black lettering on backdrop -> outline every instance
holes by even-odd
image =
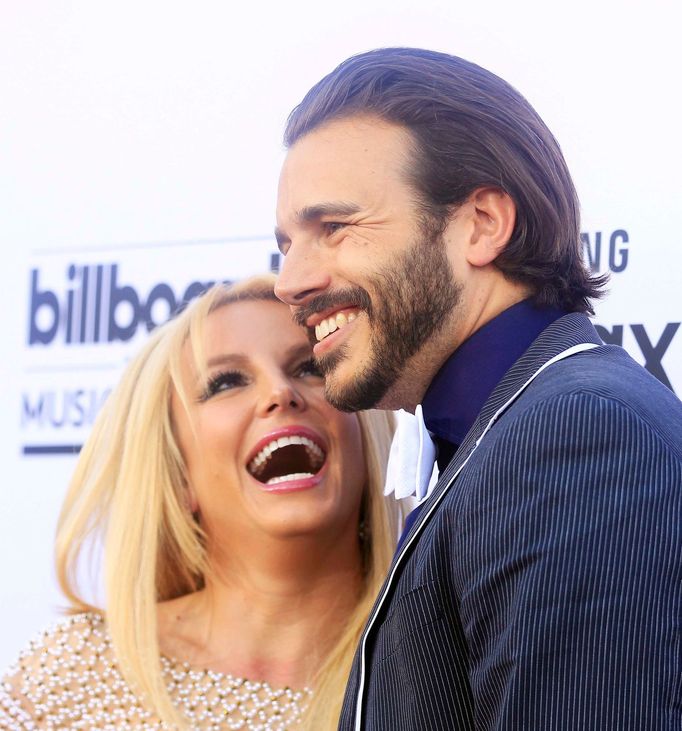
[[[24,393],[22,396],[22,413],[21,424],[24,428],[29,422],[40,422],[44,409],[45,395],[42,393],[38,394],[37,398],[32,402],[29,394]]]
[[[31,394],[26,392],[22,393],[22,404],[21,425],[23,429],[31,426],[41,428],[59,429],[65,427],[80,427],[93,424],[97,415],[109,393],[110,389],[101,390],[76,388],[59,391],[49,390]]]
[[[634,324],[628,325],[644,358],[644,367],[667,387],[674,391],[671,383],[663,367],[662,360],[680,326],[679,322],[667,324],[654,345],[643,324]],[[623,346],[624,325],[614,325],[611,330],[601,325],[594,325],[604,343]]]
[[[581,233],[580,237],[586,259],[591,272],[601,271],[607,264],[610,271],[618,274],[627,268],[629,259],[629,251],[627,247],[629,243],[629,237],[627,231],[623,229],[616,229],[608,236],[608,253],[607,262],[602,262],[602,243],[603,235],[601,231],[594,232],[593,239],[588,232]]]
[[[623,342],[623,325],[614,325],[612,331],[607,330],[606,328],[600,325],[595,325],[596,330],[603,341],[607,344],[622,346]]]
[[[653,345],[643,325],[639,324],[629,325],[632,331],[643,355],[645,359],[644,366],[655,376],[668,387],[672,389],[672,386],[662,366],[661,361],[681,323],[668,323],[665,328],[656,345]]]

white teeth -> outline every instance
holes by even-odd
[[[314,475],[311,473],[295,473],[292,474],[274,477],[267,481],[266,485],[273,485],[295,480],[308,478]]]
[[[313,458],[322,461],[324,460],[324,452],[317,444],[307,437],[300,435],[294,435],[289,437],[281,437],[271,442],[261,449],[259,453],[255,456],[248,466],[249,471],[254,474],[258,471],[260,467],[266,463],[272,454],[278,449],[292,444],[305,446]]]
[[[345,313],[339,313],[324,320],[322,322],[315,326],[315,334],[318,341],[322,340],[330,334],[343,327],[347,324],[354,321],[358,314],[354,312],[349,312],[347,316]]]

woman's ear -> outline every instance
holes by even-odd
[[[195,490],[189,482],[185,482],[183,493],[185,505],[186,507],[193,516],[197,515],[199,511],[199,505]]]
[[[471,219],[473,223],[473,231],[467,251],[467,262],[473,266],[482,267],[492,263],[495,259],[504,249],[512,235],[516,218],[516,207],[514,202],[508,194],[499,188],[490,187],[476,189],[470,196],[468,200]]]

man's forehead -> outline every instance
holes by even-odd
[[[391,181],[405,183],[404,172],[411,148],[411,137],[404,128],[375,118],[352,117],[330,122],[304,135],[289,150],[281,172],[278,193],[278,215],[294,216],[307,208],[327,204],[361,205],[363,196]]]
[[[340,157],[340,151],[350,152],[368,157],[385,154],[392,156],[401,153],[411,140],[410,132],[405,128],[374,116],[352,116],[329,121],[305,134],[290,147],[285,163],[293,164],[319,157]]]

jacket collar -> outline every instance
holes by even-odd
[[[510,368],[550,324],[568,313],[560,309],[551,307],[537,307],[529,298],[516,303],[491,319],[460,344],[441,366],[424,394],[422,405],[425,424],[431,434],[453,445],[461,444],[488,398]]]
[[[440,476],[434,489],[422,506],[419,516],[401,542],[406,548],[396,553],[393,563],[397,562],[411,543],[412,536],[421,531],[431,512],[430,507],[450,485],[452,478],[476,446],[477,441],[494,415],[542,365],[568,348],[583,343],[603,344],[594,327],[586,315],[579,313],[571,313],[558,319],[546,328],[507,372],[486,401],[474,423],[459,447],[452,461]]]

